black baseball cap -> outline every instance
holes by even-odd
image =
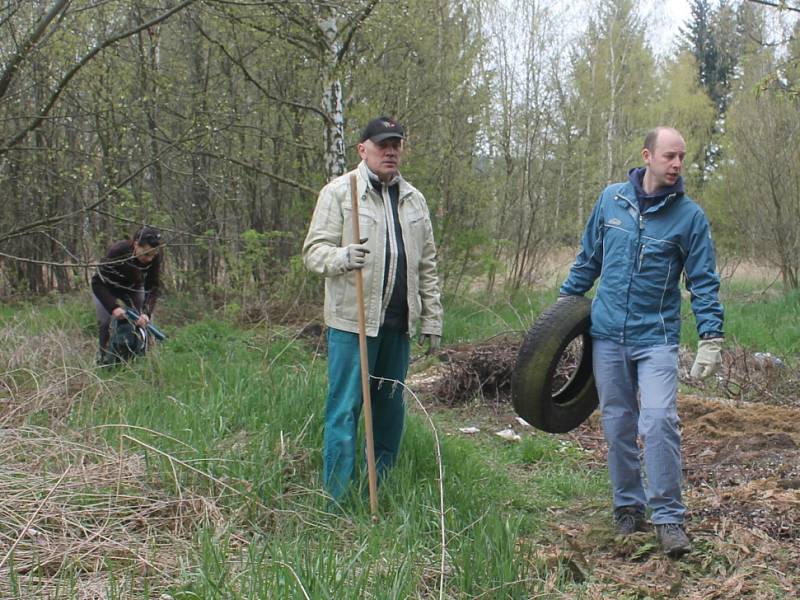
[[[140,244],[144,243],[152,247],[156,247],[160,245],[161,241],[161,234],[157,229],[148,226],[144,226],[135,233],[134,240]]]
[[[381,116],[369,122],[361,134],[360,142],[362,143],[368,139],[374,143],[378,143],[386,139],[393,138],[404,139],[404,130],[395,120],[385,116]]]

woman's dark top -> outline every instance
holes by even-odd
[[[124,240],[111,245],[91,281],[93,292],[110,314],[118,305],[116,300],[121,299],[128,307],[133,307],[149,316],[151,315],[160,292],[160,271],[162,257],[160,253],[147,265],[139,262],[133,255],[133,241]],[[145,293],[143,306],[138,304],[136,292],[143,289]]]

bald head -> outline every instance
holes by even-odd
[[[677,129],[667,126],[658,126],[648,131],[644,140],[643,149],[646,149],[653,153],[658,142],[659,137],[662,133],[666,133],[671,137],[676,136],[683,141],[683,137]]]
[[[686,152],[686,144],[680,133],[673,127],[656,127],[647,134],[642,151],[642,156],[646,169],[642,182],[644,190],[648,194],[653,193],[661,189],[670,188],[677,183],[681,173]]]

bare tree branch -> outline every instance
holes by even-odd
[[[204,150],[187,149],[187,153],[199,156],[203,156],[232,163],[285,184],[296,188],[316,196],[319,191],[299,182],[237,159],[229,155],[225,155]],[[183,144],[193,139],[191,136],[185,135],[177,141],[162,134],[159,136],[155,136],[155,139],[172,147]],[[4,241],[1,236],[0,241]]]
[[[18,4],[14,5],[8,4],[2,8],[2,17],[0,17],[0,27],[2,27],[8,22],[9,22],[19,9],[20,5]]]
[[[237,66],[248,81],[254,85],[266,98],[285,105],[313,112],[327,121],[330,121],[330,117],[319,108],[298,102],[277,97],[272,94],[255,79],[246,67],[241,59],[238,59],[231,54],[223,43],[213,38],[198,24],[197,29],[204,38],[219,48],[229,60]]]
[[[275,28],[266,28],[251,20],[246,20],[225,10],[219,10],[225,17],[232,21],[257,32],[280,38],[304,53],[318,58],[323,51],[323,46],[319,40],[312,37],[299,37],[291,34],[289,28],[285,27]],[[296,25],[300,31],[307,31],[308,23],[300,19],[292,12],[285,12],[287,2],[276,2],[268,5],[276,16],[287,24]],[[221,4],[220,0],[216,0],[214,4]]]
[[[42,265],[54,267],[79,268],[94,268],[102,266],[121,264],[129,260],[129,256],[117,259],[94,262],[80,262],[77,258],[72,262],[59,262],[47,260],[36,259],[14,255],[0,251],[0,257],[24,263]],[[159,245],[159,248],[165,248],[182,244],[176,244],[164,242]],[[72,255],[69,251],[65,249],[68,254]],[[199,238],[204,236],[195,236]],[[193,247],[197,244],[191,244]],[[59,241],[59,245],[63,246]]]
[[[369,1],[362,11],[347,23],[347,34],[337,54],[337,63],[341,63],[348,50],[350,44],[355,33],[360,27],[362,23],[366,20],[380,0],[369,0]]]
[[[169,233],[178,236],[199,239],[199,240],[208,239],[208,234],[199,234],[184,230],[170,227],[153,223],[162,233]],[[141,220],[127,218],[99,208],[93,208],[92,212],[105,216],[116,221],[136,226],[142,226]],[[217,241],[233,242],[238,238],[223,236],[217,233],[213,238]],[[172,247],[181,246],[196,246],[197,244],[191,244],[171,242],[168,245]]]
[[[230,162],[255,172],[266,176],[315,196],[318,194],[319,189],[314,189],[306,185],[247,163],[239,160],[230,156],[213,153],[206,151],[197,151],[196,154]]]
[[[0,147],[0,156],[4,155],[13,147],[24,139],[32,131],[39,127],[44,121],[66,87],[73,77],[100,52],[119,41],[162,22],[178,12],[193,4],[196,0],[185,0],[185,1],[161,15],[145,23],[111,37],[96,46],[81,58],[63,77],[38,115],[29,125]]]
[[[21,63],[28,57],[29,53],[41,38],[44,34],[48,26],[66,7],[70,0],[57,0],[53,6],[42,16],[28,36],[22,43],[15,54],[11,58],[8,63],[0,78],[0,100],[4,97]]]
[[[4,233],[0,234],[0,244],[14,238],[29,234],[31,231],[41,227],[50,226],[77,215],[91,211],[110,199],[113,194],[155,163],[160,160],[165,153],[184,141],[181,139],[166,147],[156,156],[150,161],[136,169],[114,185],[96,201],[91,204],[70,212],[45,218],[29,223],[23,225]]]
[[[778,0],[774,2],[767,0],[748,0],[749,2],[763,5],[779,9],[780,10],[785,10],[797,12],[800,12],[800,7],[792,6],[788,4],[785,0]]]

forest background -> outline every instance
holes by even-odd
[[[671,0],[0,0],[0,455],[0,598],[672,598],[797,598],[800,458],[797,376],[800,254],[800,2],[779,0],[689,0],[686,23],[667,18]],[[523,428],[499,390],[483,393],[514,365],[517,338],[557,294],[553,265],[569,265],[587,215],[601,188],[640,163],[641,139],[654,124],[675,125],[687,138],[686,187],[710,216],[723,274],[748,266],[748,277],[724,279],[727,343],[722,373],[702,390],[683,377],[680,397],[694,553],[678,563],[661,556],[650,532],[619,545],[610,523],[605,451],[597,418],[564,437]],[[319,483],[326,374],[320,309],[322,280],[307,274],[298,256],[319,188],[357,162],[355,144],[364,122],[381,113],[397,117],[409,134],[403,174],[425,193],[432,211],[445,293],[445,348],[438,358],[413,354],[403,452],[391,479],[379,488],[380,523],[373,525],[366,500],[334,513]],[[147,222],[165,231],[167,296],[155,315],[170,340],[127,369],[95,369],[96,330],[88,280],[107,247]],[[681,374],[687,374],[697,334],[691,317],[684,320]]]
[[[522,0],[314,0],[253,2],[213,0],[5,0],[0,11],[0,298],[86,288],[95,263],[108,245],[145,223],[163,228],[168,247],[167,284],[175,292],[201,292],[213,301],[253,306],[275,298],[320,297],[320,281],[309,286],[298,255],[319,188],[357,162],[355,149],[360,127],[377,114],[393,115],[407,128],[408,146],[402,173],[426,195],[433,217],[444,288],[455,295],[468,289],[511,292],[537,282],[548,257],[574,246],[600,189],[639,164],[643,135],[656,123],[677,126],[689,145],[684,174],[688,189],[709,215],[724,268],[746,259],[774,269],[785,291],[800,286],[800,29],[796,2],[690,0],[690,15],[682,27],[662,23],[655,45],[650,4],[621,0],[569,3]]]

